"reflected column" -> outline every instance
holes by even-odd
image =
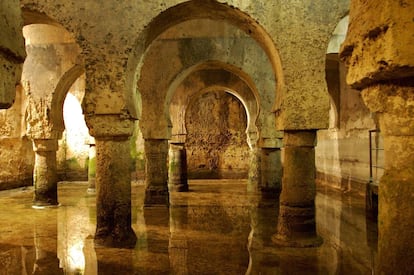
[[[169,206],[168,176],[167,166],[168,144],[168,139],[145,139],[145,145],[146,169],[145,182],[146,186],[145,195],[144,206]]]
[[[57,256],[57,245],[58,241],[57,238],[58,234],[57,221],[57,213],[55,209],[51,209],[49,210],[43,210],[46,212],[39,212],[35,215],[34,236],[34,242],[36,255],[36,259],[34,265],[32,274],[64,274],[63,269],[59,265],[59,259]],[[36,215],[41,215],[48,216],[38,219]]]
[[[282,186],[282,191],[280,197],[280,205],[277,229],[277,233],[273,236],[273,241],[277,244],[284,246],[299,247],[319,246],[323,241],[316,233],[315,208],[315,197],[316,193],[315,180],[315,151],[316,131],[310,130],[307,131],[285,131],[284,136],[284,145],[285,150]]]
[[[170,207],[170,230],[169,251],[170,265],[172,269],[172,274],[189,274],[187,261],[188,259],[188,241],[185,232],[188,222],[188,210],[187,201],[184,201],[185,205],[179,205]]]
[[[35,153],[34,176],[34,186],[35,188],[34,193],[33,208],[55,207],[58,206],[57,181],[57,173],[56,152],[58,148],[57,139],[33,139],[33,149]]]

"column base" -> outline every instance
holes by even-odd
[[[187,192],[189,191],[189,187],[188,184],[171,184],[169,185],[169,189],[170,191],[179,192]]]
[[[144,207],[161,206],[169,206],[169,193],[168,188],[162,187],[156,187],[152,186],[147,188],[145,191]]]
[[[35,202],[34,204],[33,202],[32,208],[35,209],[43,209],[52,208],[56,208],[60,207],[60,204],[58,203],[49,203],[39,202]]]
[[[137,238],[135,232],[130,228],[127,230],[118,230],[114,229],[113,231],[109,232],[106,230],[98,230],[95,235],[94,241],[95,247],[103,247],[126,248],[134,248],[136,244]]]
[[[316,231],[315,212],[314,206],[295,207],[291,206],[281,205],[279,211],[279,215],[277,229],[277,233],[272,237],[272,241],[277,245],[291,247],[314,247],[319,246],[323,243],[323,239],[317,235]]]

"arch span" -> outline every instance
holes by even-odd
[[[262,26],[247,14],[233,7],[212,0],[202,1],[191,0],[177,5],[166,10],[153,19],[149,24],[142,32],[137,39],[128,62],[126,85],[127,91],[133,92],[132,99],[137,102],[135,91],[137,91],[137,83],[146,50],[157,37],[165,31],[173,26],[186,21],[194,19],[204,19],[223,20],[237,27],[242,30],[257,41],[267,55],[273,68],[274,74],[276,81],[275,93],[277,97],[284,88],[284,79],[282,71],[281,61],[275,45],[271,38]],[[277,109],[281,102],[280,98],[276,99],[274,108]],[[135,110],[139,114],[140,110]]]

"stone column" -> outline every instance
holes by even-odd
[[[261,171],[260,173],[261,177],[260,184],[260,189],[263,194],[279,194],[281,190],[282,173],[281,152],[280,148],[261,148]]]
[[[185,144],[181,143],[170,143],[169,158],[169,165],[168,176],[169,190],[174,191],[183,192],[188,191],[187,168],[187,160]]]
[[[89,151],[88,170],[88,193],[95,193],[96,184],[96,148],[95,143],[90,143],[89,146]]]
[[[259,187],[260,179],[260,168],[261,156],[259,148],[256,147],[258,146],[254,146],[254,147],[250,149],[249,156],[249,164],[248,179],[247,190],[250,192],[254,192],[258,191]]]
[[[58,144],[56,139],[33,139],[33,149],[35,153],[34,176],[34,186],[35,188],[34,193],[33,208],[58,207],[57,181],[56,152],[58,148]]]
[[[282,185],[282,191],[280,197],[280,205],[277,229],[277,233],[273,236],[273,240],[277,245],[296,247],[308,247],[320,245],[323,240],[316,235],[315,208],[315,197],[316,193],[315,184],[315,148],[316,131],[310,130],[308,131],[285,131],[284,136],[284,163]]]
[[[145,139],[145,145],[144,143],[146,160],[145,164],[146,172],[145,178],[146,188],[145,193],[144,206],[169,206],[168,178],[167,164],[168,146],[168,139]]]
[[[405,85],[386,83],[374,85],[363,90],[362,95],[364,101],[371,111],[376,113],[379,118],[381,133],[384,140],[385,170],[379,184],[378,229],[379,233],[378,246],[378,268],[379,274],[391,274],[395,272],[402,274],[409,274],[412,270],[414,259],[414,242],[413,238],[414,234],[414,120],[413,112],[414,100],[414,81]]]
[[[96,212],[97,217],[95,239],[95,244],[98,246],[131,248],[135,247],[136,240],[136,236],[131,226],[131,176],[130,167],[131,163],[130,146],[130,140],[133,130],[133,121],[116,115],[107,115],[105,116],[99,116],[87,117],[87,120],[91,135],[95,137],[96,151]]]

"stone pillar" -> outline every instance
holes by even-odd
[[[261,177],[260,182],[260,186],[259,188],[263,196],[264,195],[275,195],[280,194],[281,188],[282,174],[281,151],[279,147],[261,147],[261,154],[260,177]]]
[[[145,178],[146,188],[145,193],[144,206],[169,206],[168,178],[167,164],[168,146],[168,139],[145,139],[145,154],[146,160],[145,164],[146,172]]]
[[[95,193],[96,184],[96,148],[95,143],[90,143],[89,146],[89,152],[88,171],[88,193]]]
[[[188,191],[187,168],[187,162],[186,149],[184,143],[170,143],[169,158],[169,165],[168,176],[169,190],[174,191],[183,192]]]
[[[413,249],[414,245],[414,201],[413,197],[414,191],[414,121],[413,117],[414,95],[414,80],[409,85],[398,85],[391,83],[384,83],[372,86],[363,90],[362,95],[364,101],[371,111],[377,114],[379,118],[381,133],[384,140],[385,170],[379,184],[378,230],[379,234],[378,245],[378,274],[391,274],[395,272],[402,274],[408,274],[413,271],[414,253]]]
[[[257,145],[258,138],[258,134],[257,131],[249,131],[247,134],[247,142],[249,146],[250,149],[249,154],[249,163],[248,180],[247,189],[249,192],[253,192],[257,191],[259,187],[260,175],[260,152]]]
[[[256,147],[258,146],[255,146],[250,149],[249,156],[249,166],[248,179],[247,190],[250,192],[254,192],[258,191],[259,187],[260,179],[260,169],[261,163],[260,165],[261,160],[260,155],[261,157],[260,150]]]
[[[34,186],[35,188],[34,193],[33,208],[37,208],[54,207],[58,206],[57,181],[57,173],[56,152],[58,148],[58,144],[56,139],[33,139],[33,149],[35,153],[34,176]]]
[[[409,274],[413,273],[414,251],[414,196],[414,88],[414,40],[413,1],[405,1],[383,0],[380,5],[376,0],[352,0],[349,18],[350,22],[347,36],[342,46],[340,57],[348,65],[347,82],[352,88],[361,90],[363,100],[372,113],[375,113],[379,120],[381,134],[384,140],[384,174],[379,182],[378,207],[378,274]]]
[[[95,245],[100,246],[111,247],[134,248],[136,241],[136,236],[131,226],[131,176],[130,167],[131,163],[130,146],[130,140],[133,130],[133,120],[124,118],[117,115],[109,115],[101,116],[97,115],[95,116],[87,117],[87,121],[91,135],[95,138],[96,150],[96,212],[97,217],[95,239]]]
[[[280,205],[277,232],[273,237],[273,241],[278,245],[296,247],[306,247],[317,246],[321,244],[322,240],[316,233],[315,210],[315,197],[316,193],[315,182],[315,148],[316,131],[311,130],[307,131],[285,131],[284,136],[284,163],[282,185],[282,191],[280,197]]]

